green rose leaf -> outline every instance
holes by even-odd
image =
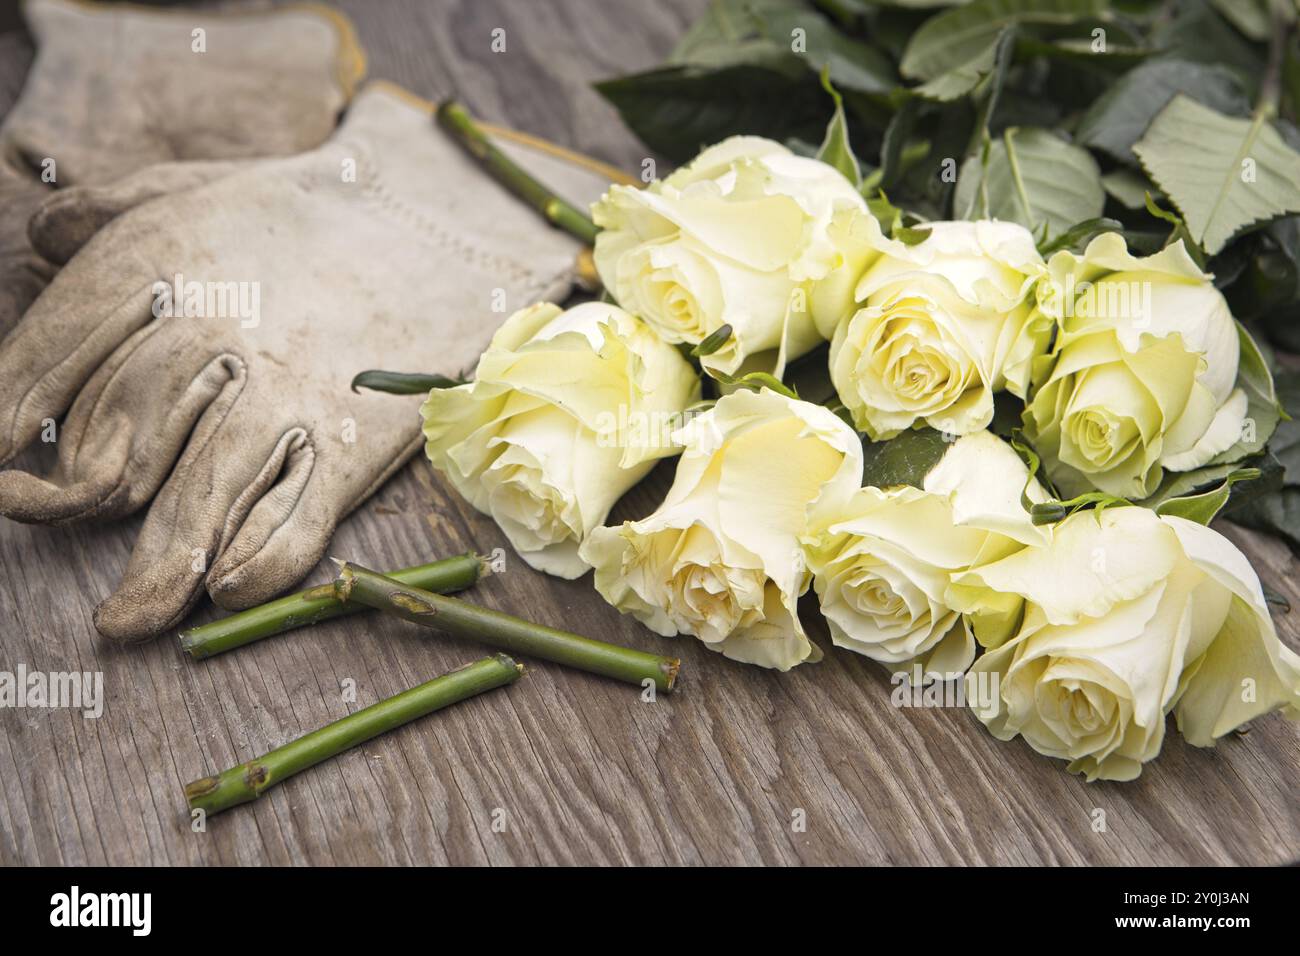
[[[1250,528],[1276,535],[1286,543],[1294,554],[1300,557],[1300,488],[1285,487],[1269,496],[1249,503],[1239,510],[1234,510],[1229,516],[1232,521]]]
[[[1242,324],[1238,321],[1237,325],[1240,348],[1238,375],[1236,385],[1245,391],[1248,402],[1246,418],[1247,427],[1236,444],[1213,459],[1210,464],[1230,464],[1262,450],[1274,432],[1283,413],[1282,407],[1278,400],[1272,375],[1257,344]]]
[[[1106,193],[1122,205],[1131,210],[1144,210],[1147,195],[1159,192],[1141,171],[1125,168],[1121,168],[1102,175],[1102,183]]]
[[[1206,525],[1216,516],[1228,501],[1232,485],[1239,481],[1257,480],[1261,475],[1261,470],[1253,468],[1231,470],[1220,484],[1203,493],[1188,496],[1168,498],[1160,503],[1155,509],[1158,514],[1180,517]]]
[[[1260,74],[1266,55],[1262,49],[1246,39],[1208,3],[1196,0],[1175,5],[1171,19],[1157,21],[1152,27],[1152,40],[1161,50],[1178,59],[1215,65],[1229,69],[1241,80],[1248,97],[1253,100],[1258,91]],[[1234,4],[1241,0],[1226,0]]]
[[[724,324],[707,336],[689,351],[691,357],[700,357],[710,355],[715,353],[729,342],[733,335],[732,325]]]
[[[1271,454],[1262,454],[1238,463],[1219,465],[1208,465],[1186,472],[1166,472],[1158,488],[1152,495],[1135,503],[1158,512],[1167,502],[1181,498],[1195,497],[1220,485],[1232,474],[1245,468],[1257,469],[1261,474],[1247,486],[1232,490],[1230,500],[1234,508],[1251,498],[1268,494],[1281,487],[1282,467]]]
[[[1223,16],[1230,21],[1237,30],[1250,39],[1259,42],[1265,42],[1269,39],[1272,26],[1268,8],[1268,0],[1211,0],[1213,6]]]
[[[424,394],[431,390],[454,387],[466,382],[438,374],[409,373],[378,370],[368,370],[357,374],[351,382],[351,389],[355,392],[362,388],[399,395]]]
[[[953,68],[915,88],[914,92],[921,97],[941,102],[948,102],[970,93],[988,76],[1003,73],[1013,54],[1015,45],[1015,26],[1007,26],[1000,31],[989,44],[972,59]],[[996,88],[989,95],[996,99]]]
[[[1132,147],[1146,171],[1181,211],[1193,237],[1211,256],[1221,250],[1230,238],[1246,226],[1290,212],[1300,212],[1300,154],[1289,148],[1275,129],[1265,121],[1265,113],[1258,110],[1253,120],[1228,117],[1184,95],[1178,95],[1158,114],[1141,140]]]
[[[721,68],[669,67],[598,83],[595,88],[616,107],[626,124],[652,149],[681,164],[695,157],[703,146],[740,133],[763,136],[781,141],[792,137],[815,143],[823,133],[824,98],[814,78],[759,66],[742,64]]]
[[[1258,496],[1231,511],[1230,518],[1235,522],[1280,536],[1296,554],[1300,556],[1300,418],[1289,418],[1280,422],[1270,442],[1270,457],[1279,473],[1278,486],[1271,494]],[[1277,392],[1288,409],[1300,411],[1300,371],[1291,370],[1278,374],[1276,381]]]
[[[1105,217],[1099,217],[1081,222],[1073,226],[1039,249],[1041,255],[1046,258],[1055,252],[1065,248],[1078,252],[1093,238],[1105,232],[1118,232],[1124,230],[1121,222]]]
[[[880,51],[837,30],[829,21],[797,0],[713,0],[706,13],[683,38],[668,59],[672,65],[713,68],[741,65],[761,65],[791,73],[828,71],[833,82],[845,89],[884,95],[898,82],[891,63]]]
[[[832,119],[828,125],[822,142],[815,157],[838,170],[857,188],[861,187],[862,177],[859,162],[852,149],[842,98],[831,83],[828,69],[824,68],[821,75],[821,83],[826,92],[832,97],[835,107]]]
[[[966,219],[993,218],[1020,223],[1040,238],[1053,239],[1081,222],[1100,217],[1106,201],[1098,165],[1087,151],[1064,140],[1048,130],[1039,128],[1010,128],[998,139],[990,142],[982,157],[970,157],[962,167],[954,200],[955,217]]]
[[[1250,106],[1240,82],[1232,72],[1220,66],[1165,59],[1145,63],[1126,74],[1097,99],[1081,119],[1076,130],[1076,139],[1082,144],[1102,150],[1124,162],[1135,164],[1139,161],[1131,148],[1147,130],[1153,119],[1177,94],[1182,93],[1223,114],[1238,116],[1249,115]]]
[[[921,489],[926,477],[952,446],[955,437],[928,427],[906,431],[891,439],[880,442],[864,441],[863,447],[865,464],[863,485],[884,488],[897,485],[909,485]]]
[[[932,80],[947,72],[957,64],[970,64],[984,54],[1005,27],[1020,24],[1067,24],[1102,13],[1108,6],[1108,0],[975,0],[970,4],[941,13],[927,20],[913,35],[903,54],[899,70],[907,77],[923,80]]]
[[[1180,240],[1199,268],[1205,270],[1207,266],[1207,255],[1199,242],[1195,239],[1183,218],[1176,213],[1163,209],[1149,191],[1144,197],[1144,208],[1152,217],[1170,224],[1172,230],[1163,246]]]

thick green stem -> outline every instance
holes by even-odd
[[[441,102],[437,110],[437,120],[490,175],[538,212],[553,225],[566,231],[588,245],[593,244],[598,229],[584,212],[561,198],[552,190],[535,179],[495,146],[478,126],[463,106],[452,100]]]
[[[337,601],[332,583],[306,590],[182,632],[179,636],[182,648],[195,659],[203,659],[279,633],[359,611],[361,607]],[[441,593],[455,592],[471,587],[484,573],[486,565],[482,558],[471,553],[391,572],[389,576],[406,584]]]
[[[388,731],[471,696],[514,682],[524,669],[505,654],[497,654],[451,672],[344,717],[249,762],[187,784],[184,792],[191,809],[201,809],[210,815],[257,798],[266,790],[293,775]]]
[[[672,692],[681,661],[602,642],[530,622],[506,614],[417,588],[350,563],[340,562],[341,568],[334,585],[338,599],[360,603],[389,613],[421,625],[475,640],[511,653],[535,657],[638,685],[650,679],[661,692]]]

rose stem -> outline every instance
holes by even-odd
[[[482,642],[510,653],[535,657],[638,685],[649,678],[660,691],[671,693],[681,661],[598,641],[528,621],[409,585],[350,563],[340,561],[340,574],[333,585],[340,600],[358,602],[421,625]]]
[[[538,212],[554,226],[566,231],[587,245],[592,245],[598,230],[589,217],[581,210],[559,197],[555,192],[532,177],[492,143],[462,105],[453,100],[447,100],[438,105],[436,115],[438,123],[495,179]]]
[[[257,798],[267,789],[300,772],[377,736],[435,711],[483,692],[514,682],[523,673],[523,667],[504,654],[497,654],[450,672],[328,724],[266,754],[214,776],[205,777],[185,785],[185,795],[191,809],[201,809],[210,815]]]
[[[329,583],[288,596],[179,633],[181,647],[195,659],[203,659],[285,631],[360,611],[361,607],[342,603],[335,598],[333,584]],[[485,559],[471,553],[390,572],[391,577],[405,584],[443,593],[463,590],[471,586],[485,573]]]

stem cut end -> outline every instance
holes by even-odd
[[[354,575],[351,566],[345,561],[336,558],[332,558],[340,567],[339,575],[333,583],[333,591],[336,599],[345,603],[350,599],[354,579]]]
[[[192,659],[198,660],[203,659],[209,656],[205,648],[204,643],[195,636],[192,630],[184,630],[178,635],[179,641],[182,651],[190,655]]]
[[[681,663],[680,659],[672,658],[666,658],[661,666],[661,669],[665,677],[665,693],[671,693],[674,691],[676,682],[679,674]]]

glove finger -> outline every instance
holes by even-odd
[[[0,339],[12,328],[54,275],[55,267],[33,251],[27,236],[26,222],[52,192],[48,188],[10,169],[8,165],[0,160]]]
[[[27,523],[60,524],[101,513],[111,513],[122,497],[121,475],[125,472],[130,445],[129,432],[117,432],[109,435],[99,449],[99,466],[94,473],[72,482],[64,482],[55,474],[46,479],[18,469],[0,472],[0,516]]]
[[[50,263],[65,264],[101,229],[120,215],[153,199],[202,186],[249,166],[253,161],[193,161],[156,164],[107,185],[75,186],[51,192],[36,209],[27,226],[27,235],[34,250]]]
[[[152,320],[153,284],[158,278],[148,261],[148,243],[123,256],[113,254],[81,257],[60,273],[39,297],[11,333],[0,344],[0,466],[8,462],[36,438],[46,421],[61,417],[88,378],[129,336]],[[115,254],[114,235],[125,242],[120,248],[131,249],[129,231],[114,229],[100,236],[111,243],[104,250]]]
[[[201,414],[223,419],[241,393],[247,377],[241,360],[225,353],[210,358],[196,338],[196,325],[173,319],[147,326],[125,343],[93,376],[76,400],[59,435],[59,465],[46,480],[15,470],[0,472],[0,515],[24,522],[55,523],[120,516],[138,510],[155,495]]]
[[[269,439],[227,428],[205,414],[178,464],[151,507],[134,548],[126,573],[115,592],[94,610],[95,627],[108,639],[131,643],[147,640],[177,626],[200,598],[207,569],[223,551],[251,509],[282,472],[287,461],[303,454],[308,442],[305,430],[297,427]]]
[[[10,251],[8,241],[0,237],[0,285],[0,341],[12,329],[54,276],[56,268],[29,250]]]
[[[340,516],[325,494],[324,479],[311,480],[315,464],[314,450],[308,445],[292,453],[279,480],[254,506],[227,548],[213,563],[207,579],[208,593],[220,607],[236,610],[257,605],[286,591],[308,574],[324,555]]]
[[[280,595],[302,580],[323,558],[338,523],[404,465],[424,443],[420,437],[403,449],[377,449],[375,459],[391,462],[381,473],[353,472],[326,477],[326,468],[315,467],[315,456],[309,451],[290,463],[280,481],[256,504],[221,558],[213,563],[206,586],[215,604],[234,611],[254,606]],[[366,486],[346,487],[351,476],[368,480]]]

